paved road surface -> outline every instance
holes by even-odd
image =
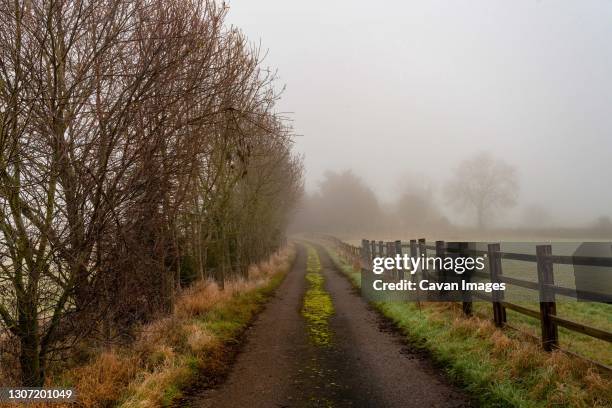
[[[412,353],[397,334],[385,328],[385,324],[380,318],[353,289],[347,279],[341,275],[325,252],[317,246],[325,282],[325,288],[332,297],[335,313],[329,324],[333,332],[333,346],[320,348],[309,341],[306,323],[300,312],[306,287],[305,275],[306,249],[300,244],[294,267],[279,288],[277,293],[246,334],[246,343],[238,356],[226,382],[217,388],[203,391],[189,399],[191,406],[201,408],[238,407],[242,408],[273,407],[464,407],[471,406],[468,398],[444,379],[422,356]]]

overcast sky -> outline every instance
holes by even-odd
[[[298,137],[297,150],[305,154],[308,188],[313,189],[325,170],[352,169],[374,187],[382,200],[389,200],[400,183],[399,176],[428,179],[440,186],[463,158],[485,149],[518,167],[521,186],[519,205],[509,217],[517,218],[523,206],[535,204],[550,208],[555,217],[565,223],[591,220],[602,214],[612,215],[612,1],[578,0],[431,1],[289,0],[231,0],[228,21],[240,27],[252,41],[260,41],[268,51],[267,64],[279,70],[280,82],[287,87],[278,110],[290,112]]]

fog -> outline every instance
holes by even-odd
[[[433,199],[451,222],[470,224],[470,215],[458,212],[444,200],[443,188],[463,160],[483,150],[515,167],[520,188],[515,205],[494,218],[499,225],[521,225],[531,219],[568,227],[589,223],[603,215],[612,216],[612,189],[610,185],[612,142],[612,23],[612,1],[377,1],[336,0],[332,1],[231,0],[228,20],[243,29],[250,39],[269,50],[265,62],[276,69],[286,89],[278,106],[291,117],[298,136],[297,149],[305,155],[308,191],[315,192],[326,170],[339,171],[349,169],[374,191],[384,207],[396,201],[404,186],[429,186]]]

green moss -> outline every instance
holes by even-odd
[[[308,283],[308,288],[303,300],[302,314],[307,321],[309,334],[311,341],[318,346],[329,346],[332,342],[332,332],[329,326],[329,319],[334,313],[334,309],[331,297],[324,289],[324,276],[320,273],[321,268],[319,259],[315,249],[308,246],[308,255],[306,279]]]

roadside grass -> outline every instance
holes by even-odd
[[[238,279],[227,282],[223,291],[212,281],[199,282],[182,292],[178,300],[173,315],[149,323],[138,330],[135,341],[131,345],[103,351],[87,364],[67,371],[51,382],[56,385],[75,387],[80,407],[169,407],[183,395],[183,391],[202,377],[217,377],[227,372],[231,358],[231,346],[237,343],[241,334],[281,282],[293,263],[296,249],[290,247],[272,256],[269,260],[249,269],[248,279]]]
[[[612,304],[579,301],[565,296],[557,295],[557,316],[610,332],[612,332]],[[607,342],[559,327],[559,337],[561,347],[612,367],[612,347]],[[513,260],[503,260],[502,264],[504,275],[533,282],[537,282],[537,268],[536,263]],[[539,320],[508,309],[507,314],[508,321],[512,326],[536,336],[540,336],[540,324]],[[572,267],[567,265],[555,265],[555,283],[560,286],[570,288],[575,288],[574,273]],[[474,310],[485,315],[492,315],[490,303],[482,302],[474,302]],[[520,299],[520,293],[527,299],[533,298],[533,291],[524,288],[512,287],[515,292],[514,298]],[[539,303],[532,301],[512,301],[519,305],[532,310],[539,311]]]
[[[451,303],[420,303],[379,302],[372,304],[378,311],[393,322],[415,348],[427,352],[437,364],[444,368],[451,379],[462,386],[485,407],[612,407],[612,380],[583,360],[569,356],[560,351],[546,353],[528,336],[518,331],[496,329],[489,319],[477,317],[466,318]],[[361,286],[361,274],[344,261],[332,250],[326,249],[334,261],[357,288]]]
[[[559,342],[561,347],[608,366],[612,366],[612,346],[608,342],[563,328],[559,326]],[[612,318],[612,305],[584,302],[563,303],[559,302],[557,306],[557,315],[570,320],[612,332],[611,322]],[[536,337],[541,335],[540,320],[511,310],[507,310],[507,321],[512,327]],[[474,302],[474,312],[485,318],[492,315],[492,305],[485,302]],[[515,302],[519,305],[539,312],[539,304],[532,302]]]
[[[557,315],[562,318],[599,329],[612,332],[612,304],[608,304],[592,302],[579,302],[575,299],[564,296],[557,295]],[[560,327],[559,332],[560,347],[606,365],[612,367],[612,349],[610,343]],[[533,262],[502,259],[502,269],[505,276],[533,282],[537,282],[537,265]],[[540,336],[540,321],[536,319],[511,310],[507,310],[508,323],[518,329],[534,336]],[[568,288],[575,288],[574,270],[571,265],[554,264],[555,283],[560,286]],[[533,290],[512,286],[508,289],[513,292],[512,299],[533,299],[534,294]],[[484,317],[492,316],[491,304],[486,302],[474,302],[474,311]],[[535,311],[539,311],[539,303],[532,301],[512,301],[516,304]],[[510,252],[524,252],[525,248],[518,248],[514,251],[510,248]],[[360,245],[360,240],[349,240],[354,245]],[[352,279],[360,279],[359,272]],[[573,241],[589,241],[587,239]],[[529,237],[528,241],[535,240]]]

